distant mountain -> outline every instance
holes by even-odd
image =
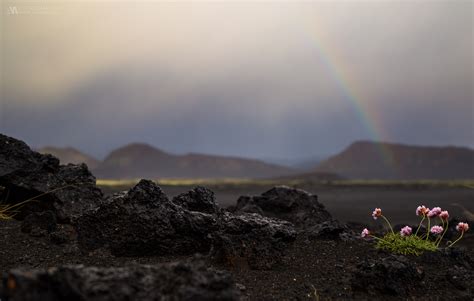
[[[37,151],[44,154],[51,154],[58,158],[62,164],[74,163],[72,164],[86,163],[90,170],[94,170],[99,164],[99,161],[92,157],[76,149],[71,147],[66,147],[64,148],[48,146],[38,149]]]
[[[274,179],[279,180],[285,180],[290,181],[297,180],[295,181],[314,182],[321,182],[330,181],[345,180],[345,178],[338,175],[334,173],[324,172],[316,172],[312,171],[314,172],[309,172],[294,174],[286,176],[277,177]]]
[[[97,177],[114,179],[123,178],[158,178],[163,177],[174,178],[220,178],[224,177],[235,178],[261,178],[272,177],[291,174],[294,170],[286,167],[270,164],[257,160],[232,157],[198,154],[191,153],[184,155],[177,155],[168,153],[147,144],[134,143],[122,147],[111,152],[94,172]]]
[[[330,156],[318,156],[316,157],[310,158],[303,160],[301,160],[294,164],[293,167],[299,169],[309,171],[315,170],[313,169],[318,166],[319,162],[320,163],[328,157]]]
[[[261,160],[267,163],[279,165],[296,169],[303,171],[309,171],[314,170],[315,167],[328,156],[314,156],[314,157],[294,159],[290,158],[262,158]]]
[[[321,162],[316,169],[317,172],[330,172],[338,174],[344,177],[366,179],[474,179],[474,150],[469,148],[448,146],[448,147],[413,146],[409,145],[363,141],[359,141],[352,144],[342,152]]]

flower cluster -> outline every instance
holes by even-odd
[[[361,234],[361,237],[364,238],[370,235],[370,233],[368,229],[367,228],[363,229],[363,230]]]
[[[418,206],[416,210],[416,215],[419,216],[426,216],[430,210],[423,205],[422,206]]]
[[[400,235],[403,236],[408,236],[412,234],[412,228],[408,226],[406,226],[402,228],[400,232]]]
[[[444,230],[442,226],[440,226],[436,225],[432,227],[430,231],[431,233],[436,235],[441,234]]]
[[[435,217],[440,215],[442,211],[440,207],[436,207],[432,208],[428,213],[427,216],[431,218],[431,217]]]
[[[456,226],[456,230],[460,232],[465,232],[469,230],[469,225],[466,223],[461,222]]]
[[[373,216],[374,220],[377,220],[378,217],[382,216],[382,210],[379,208],[375,208],[372,214],[372,218]]]
[[[449,215],[448,211],[442,211],[439,215],[439,216],[442,220],[447,221],[449,219]]]
[[[383,218],[388,225],[391,231],[391,234],[387,234],[383,239],[372,235],[371,232],[366,228],[362,230],[361,237],[365,238],[370,237],[377,239],[379,243],[386,244],[392,243],[397,236],[401,239],[407,239],[412,237],[416,240],[430,246],[426,249],[434,250],[439,247],[440,243],[447,231],[449,226],[449,212],[439,207],[435,207],[430,209],[423,205],[419,205],[416,210],[416,215],[421,217],[421,220],[415,233],[413,235],[413,229],[409,226],[402,227],[399,234],[395,234],[389,221],[382,213],[382,208],[375,208],[371,216],[376,220],[380,217]],[[456,231],[460,232],[460,236],[453,242],[452,242],[447,246],[450,247],[460,240],[463,236],[465,232],[469,230],[469,224],[460,221],[456,227]],[[426,218],[427,220],[427,230],[425,234],[418,236],[418,233]],[[434,219],[438,217],[441,224],[431,225],[432,219]],[[430,232],[434,236],[430,239]]]

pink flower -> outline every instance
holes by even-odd
[[[408,236],[412,234],[412,228],[408,226],[406,226],[402,228],[400,232],[400,235],[403,236]]]
[[[370,235],[370,231],[366,228],[365,227],[361,233],[361,237],[364,238],[369,235]]]
[[[446,221],[449,219],[449,215],[448,211],[442,211],[439,215],[440,218]]]
[[[440,207],[435,207],[429,211],[427,215],[429,216],[427,217],[435,217],[439,215],[442,211]]]
[[[460,232],[465,232],[469,230],[469,226],[468,223],[459,222],[457,226],[456,225],[456,230]]]
[[[431,210],[423,205],[420,206],[418,206],[416,210],[416,215],[419,216],[426,216],[426,214]]]
[[[382,210],[379,208],[375,208],[372,214],[372,215],[374,219],[375,220],[382,215]]]
[[[444,228],[443,230],[443,227],[439,226],[435,225],[437,226],[433,226],[430,231],[432,233],[436,235],[437,235],[443,232]]]

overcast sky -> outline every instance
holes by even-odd
[[[474,145],[473,48],[473,1],[394,1],[235,2],[91,1],[61,2],[8,0],[2,2],[1,32],[2,86],[0,105],[0,131],[24,140],[34,147],[47,145],[73,146],[101,158],[113,148],[131,142],[146,142],[171,152],[198,152],[255,157],[301,158],[335,153],[355,140],[366,139],[427,145]]]

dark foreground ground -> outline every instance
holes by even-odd
[[[300,238],[288,249],[282,263],[271,270],[251,270],[237,263],[232,266],[217,266],[210,262],[209,266],[230,271],[242,294],[244,300],[346,300],[350,299],[369,300],[474,300],[473,290],[474,284],[473,272],[466,268],[474,266],[474,237],[470,235],[449,254],[426,254],[419,257],[407,256],[395,257],[375,249],[372,242],[359,239],[350,241],[317,239],[310,241]],[[473,190],[466,188],[432,187],[381,187],[361,186],[329,187],[315,186],[313,187],[300,187],[316,194],[333,216],[344,221],[372,224],[371,211],[375,206],[382,207],[386,215],[393,218],[393,223],[416,222],[414,211],[417,205],[421,203],[431,207],[437,205],[450,210],[452,216],[461,217],[473,211]],[[20,232],[20,222],[13,220],[0,222],[0,273],[4,273],[13,268],[42,268],[72,264],[81,264],[93,266],[121,266],[131,263],[151,264],[181,260],[194,260],[194,257],[187,256],[179,257],[168,256],[154,257],[115,257],[104,251],[88,253],[83,253],[73,245],[52,245],[47,237],[34,237]],[[260,194],[270,187],[245,185],[240,187],[219,186],[210,188],[216,193],[217,201],[224,207],[234,204],[239,195]],[[394,265],[386,271],[383,266],[378,270],[369,272],[369,276],[356,273],[361,262],[368,262],[368,267],[376,266],[384,260]],[[190,186],[163,186],[164,191],[170,196],[186,191]],[[107,193],[128,187],[109,187]],[[460,206],[466,207],[467,211],[463,211]],[[399,259],[406,264],[397,263]],[[400,282],[406,285],[399,287]]]
[[[299,240],[289,249],[281,264],[271,270],[250,270],[243,266],[237,265],[231,268],[222,266],[213,266],[219,269],[230,269],[238,288],[242,291],[243,300],[346,300],[350,299],[369,300],[473,300],[474,279],[471,274],[467,276],[463,261],[451,260],[450,256],[426,255],[418,257],[409,256],[407,265],[413,269],[412,275],[402,269],[386,276],[384,270],[373,272],[362,282],[354,278],[357,265],[366,260],[376,262],[384,258],[390,258],[389,254],[374,249],[372,242],[360,240],[347,242],[331,240],[321,240],[309,241]],[[0,221],[0,236],[2,240],[0,247],[0,272],[4,273],[13,268],[23,267],[28,268],[43,268],[73,264],[81,264],[93,266],[123,266],[131,263],[150,264],[194,259],[191,257],[175,257],[171,256],[151,257],[115,257],[107,253],[95,253],[83,254],[77,248],[67,245],[60,246],[52,244],[45,238],[37,238],[21,233],[19,221]],[[393,283],[394,292],[390,292],[390,280],[395,277],[402,277],[396,281],[420,281],[412,285],[405,283],[397,293],[398,285]],[[461,248],[463,256],[474,256],[472,248]],[[386,280],[387,284],[383,294],[371,285],[377,286]],[[354,288],[354,284],[366,286],[366,288]]]

